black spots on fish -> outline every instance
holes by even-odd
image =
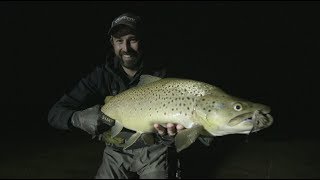
[[[213,101],[212,104],[215,104],[215,101]]]
[[[185,116],[187,116],[187,113],[185,113]]]
[[[190,97],[187,97],[188,100],[190,100]]]
[[[181,106],[181,103],[179,103],[179,106]]]
[[[205,98],[203,98],[200,100],[205,101]]]
[[[187,110],[190,110],[189,106],[188,108],[187,106]]]
[[[176,94],[172,93],[172,97],[173,96]]]
[[[183,106],[186,106],[185,102],[184,104],[183,102]]]
[[[153,108],[149,108],[149,112],[151,109]]]
[[[172,111],[174,111],[174,108],[172,108]]]
[[[163,104],[163,107],[165,107],[165,104]]]
[[[203,108],[204,112],[206,109],[207,108]]]
[[[178,110],[178,108],[175,109]]]
[[[171,101],[172,102],[174,102],[173,98]]]
[[[142,108],[139,109],[142,111]]]
[[[164,115],[166,115],[166,112],[164,112]]]
[[[209,109],[208,112],[211,112],[211,109]]]

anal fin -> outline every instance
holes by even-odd
[[[112,126],[111,131],[111,137],[113,138],[119,134],[123,128],[123,125],[117,121],[116,120],[114,126]]]
[[[178,152],[182,151],[182,150],[187,148],[188,147],[193,143],[194,143],[200,134],[203,130],[203,126],[197,125],[191,128],[185,129],[178,133],[175,138],[175,144],[177,151]]]
[[[137,132],[131,136],[125,143],[124,145],[124,149],[126,149],[130,147],[132,145],[138,140],[142,133],[138,132]]]

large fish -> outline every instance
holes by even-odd
[[[123,127],[137,132],[125,142],[123,147],[127,148],[136,142],[138,138],[156,132],[153,125],[156,123],[164,125],[167,123],[172,123],[181,124],[186,128],[180,132],[175,136],[175,145],[178,152],[188,147],[197,139],[199,135],[212,136],[221,136],[231,134],[247,134],[258,131],[271,125],[273,121],[273,117],[269,114],[271,110],[268,106],[261,104],[255,103],[229,95],[221,89],[215,86],[206,83],[193,80],[176,78],[160,78],[148,75],[142,75],[138,85],[114,96],[105,98],[105,106],[102,106],[101,111],[110,118],[115,120],[115,125],[111,130],[111,136],[116,137]]]

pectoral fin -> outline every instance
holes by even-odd
[[[138,140],[142,133],[138,132],[137,132],[134,134],[125,142],[124,149],[126,149],[132,145]]]
[[[188,147],[193,143],[194,143],[200,134],[203,129],[203,126],[198,125],[191,128],[182,130],[182,131],[177,134],[175,138],[175,144],[177,151],[178,152],[179,152],[184,149]]]
[[[111,132],[111,137],[113,138],[119,134],[123,128],[123,125],[117,121],[115,121],[115,125],[113,127],[112,125]]]

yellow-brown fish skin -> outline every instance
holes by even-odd
[[[196,127],[200,134],[209,134],[213,136],[220,136],[228,134],[247,134],[253,131],[258,131],[271,125],[273,121],[272,117],[266,114],[270,113],[270,108],[262,104],[255,103],[229,95],[219,88],[215,86],[206,83],[188,79],[170,78],[164,78],[131,88],[111,98],[106,98],[106,102],[101,111],[112,119],[114,119],[124,127],[140,133],[150,133],[155,132],[154,123],[162,124],[171,123],[181,124],[188,129]],[[194,136],[199,136],[197,131]]]

